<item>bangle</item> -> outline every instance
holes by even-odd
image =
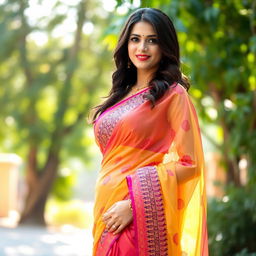
[[[128,199],[129,203],[129,207],[132,212],[133,212],[132,204],[131,199]]]

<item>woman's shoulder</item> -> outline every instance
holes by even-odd
[[[179,83],[173,83],[173,84],[169,86],[168,90],[166,92],[166,97],[171,97],[175,96],[182,97],[188,97],[188,93],[185,87],[183,86]]]
[[[165,92],[162,98],[160,99],[159,100],[157,105],[160,107],[167,108],[172,105],[175,104],[177,103],[175,102],[186,102],[189,97],[187,91],[185,87],[178,83],[173,83],[173,84],[169,86],[169,87]]]

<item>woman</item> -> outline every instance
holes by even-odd
[[[175,30],[171,21],[164,13],[159,10],[150,8],[142,8],[134,12],[128,19],[121,33],[114,55],[116,70],[113,74],[113,85],[108,98],[102,105],[98,106],[94,118],[94,128],[96,140],[103,154],[102,167],[96,185],[96,198],[94,212],[94,255],[105,256],[183,255],[208,256],[206,217],[206,199],[204,183],[204,172],[203,155],[199,128],[196,113],[187,92],[189,85],[180,70],[179,47]]]

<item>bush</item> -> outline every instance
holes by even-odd
[[[256,186],[248,186],[239,188],[232,186],[226,188],[226,195],[221,199],[213,198],[209,200],[208,209],[208,222],[209,240],[210,256],[256,256]]]

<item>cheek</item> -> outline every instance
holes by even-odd
[[[162,53],[161,53],[160,49],[156,48],[158,49],[155,49],[154,54],[156,56],[156,60],[160,61],[162,57]]]
[[[128,46],[128,53],[129,57],[131,57],[133,52],[134,52],[135,48],[134,45],[130,44]]]
[[[159,62],[160,62],[162,58],[162,54],[160,52],[159,57]]]

